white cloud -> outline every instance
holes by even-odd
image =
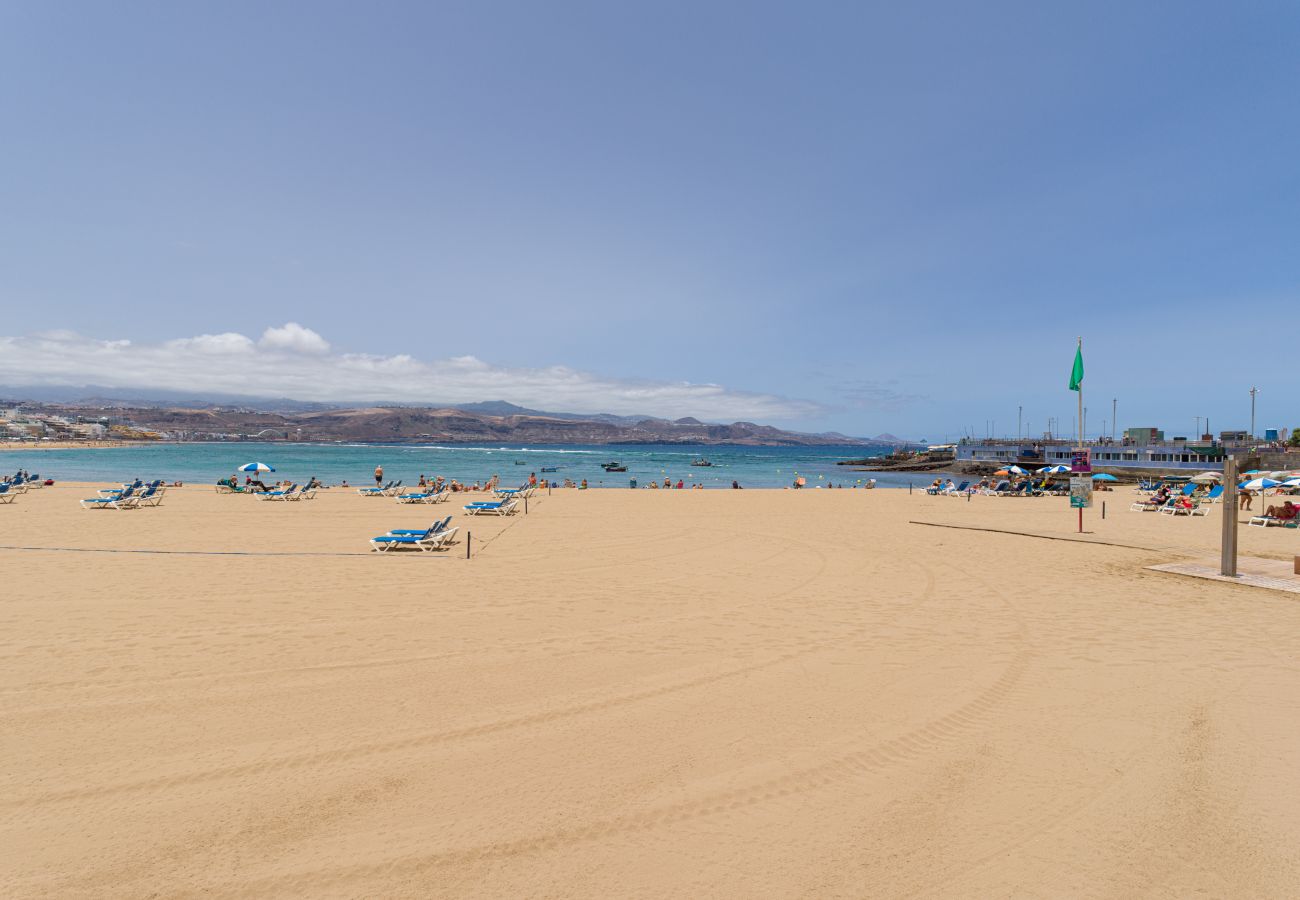
[[[471,356],[422,361],[408,355],[333,354],[327,341],[311,329],[291,322],[281,328],[268,328],[259,342],[237,333],[206,335],[151,344],[97,340],[64,331],[20,337],[0,337],[0,384],[31,387],[93,385],[107,387],[263,397],[280,397],[322,402],[464,403],[485,400],[505,400],[532,408],[589,413],[642,414],[730,421],[788,419],[818,414],[822,408],[811,402],[728,389],[720,385],[616,379],[559,366],[539,368],[512,368],[494,365]]]
[[[320,334],[295,322],[290,322],[279,328],[272,327],[265,330],[259,344],[262,348],[274,350],[283,350],[302,353],[323,354],[329,351],[330,345]]]

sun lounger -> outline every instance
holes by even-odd
[[[476,503],[465,506],[464,509],[468,515],[488,515],[505,516],[514,514],[519,501],[513,500],[498,502]]]
[[[80,503],[84,509],[112,509],[119,510],[137,508],[138,500],[134,492],[134,487],[118,495],[83,499]]]
[[[261,500],[276,501],[288,501],[297,499],[296,494],[298,486],[294,484],[287,489],[271,491],[265,493],[261,495]]]
[[[443,502],[449,497],[449,492],[445,487],[441,490],[437,491],[430,489],[409,493],[396,495],[396,500],[400,503],[416,503],[431,504]]]
[[[139,507],[148,506],[156,507],[160,506],[165,492],[164,488],[155,483],[150,485],[146,490],[141,493],[137,494],[135,498]]]
[[[457,529],[451,528],[438,529],[436,524],[420,534],[385,534],[371,539],[372,549],[379,552],[389,552],[407,549],[427,552],[443,548],[452,542]]]
[[[1134,501],[1130,507],[1130,511],[1146,512],[1157,511],[1163,508],[1161,504],[1156,504],[1144,501]]]
[[[1248,522],[1248,525],[1262,527],[1275,527],[1300,528],[1300,516],[1289,518],[1281,518],[1264,515],[1252,517]]]
[[[17,493],[16,491],[12,490],[10,484],[6,483],[0,485],[0,503],[12,503]]]
[[[953,496],[964,495],[968,490],[970,486],[970,481],[964,481],[950,490],[946,489],[942,492],[945,496]]]
[[[1215,485],[1201,500],[1202,504],[1211,504],[1220,502],[1225,488],[1221,485]]]
[[[1167,504],[1158,508],[1161,514],[1173,516],[1192,516],[1196,506],[1186,507],[1174,504]]]
[[[359,495],[366,496],[384,496],[386,491],[398,482],[390,481],[386,485],[369,488],[359,488],[357,491]]]

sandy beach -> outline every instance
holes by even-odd
[[[1129,489],[1099,495],[1081,537],[1065,498],[961,500],[895,491],[558,491],[512,519],[464,518],[458,504],[411,508],[334,489],[305,504],[273,504],[193,486],[170,492],[157,510],[83,512],[76,503],[91,487],[59,483],[0,508],[5,673],[0,891],[5,897],[274,896],[301,897],[1279,897],[1300,895],[1300,665],[1300,596],[1151,572],[1145,566],[1214,555],[1224,510],[1198,520],[1128,512]],[[448,513],[473,533],[473,548],[395,558],[368,553],[367,539],[392,527],[417,527]],[[1242,528],[1241,553],[1276,561],[1300,553],[1296,530]]]

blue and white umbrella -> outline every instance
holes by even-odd
[[[1011,465],[1006,467],[1006,471],[1012,474],[1023,475],[1028,473],[1026,470],[1016,465]]]
[[[273,472],[276,470],[271,466],[261,462],[252,462],[237,468],[236,471],[241,472],[252,473]]]
[[[1070,467],[1062,465],[1054,465],[1037,469],[1038,474],[1056,474],[1067,473],[1071,471]]]
[[[1270,478],[1255,478],[1237,485],[1239,490],[1258,490],[1262,491],[1266,489],[1279,486],[1282,483]]]

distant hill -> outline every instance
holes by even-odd
[[[889,433],[884,433],[873,438],[866,439],[871,442],[882,444],[916,446],[917,442],[904,439]]]
[[[706,423],[690,417],[673,420],[649,417],[547,413],[499,402],[444,407],[372,406],[348,408],[327,407],[296,411],[208,404],[158,406],[130,405],[115,402],[45,404],[50,412],[108,418],[110,422],[163,433],[186,440],[267,440],[438,443],[611,444],[731,444],[761,446],[867,445],[871,442],[836,434],[805,434],[750,422]]]

